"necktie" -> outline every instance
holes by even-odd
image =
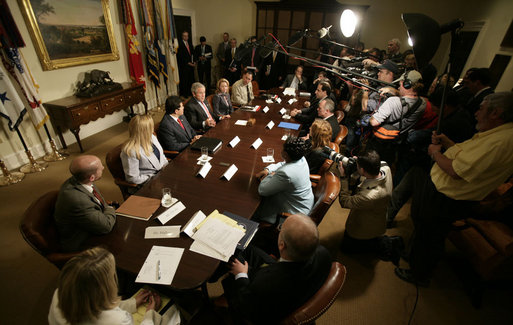
[[[208,109],[204,103],[200,101],[200,105],[202,106],[206,113],[209,119],[212,119],[212,117]]]
[[[184,41],[186,48],[190,56],[190,53],[191,55],[189,47],[188,42]]]
[[[247,102],[249,105],[249,103],[251,99],[250,95],[249,84],[246,86],[247,92]]]
[[[185,130],[184,126],[179,118],[177,120],[180,125],[184,131],[185,131]]]
[[[252,52],[251,65],[252,66],[254,66],[254,59],[256,48],[253,48]]]
[[[232,48],[232,59],[234,59],[235,49],[236,48]]]
[[[101,206],[104,207],[103,201],[104,202],[102,197],[98,191],[97,191],[95,186],[93,186],[93,192],[92,192],[94,196],[95,196],[97,200],[98,199]]]

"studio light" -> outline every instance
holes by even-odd
[[[341,15],[340,20],[340,26],[342,33],[345,37],[351,37],[354,33],[356,28],[357,22],[357,18],[355,14],[352,10],[348,9],[345,9]]]

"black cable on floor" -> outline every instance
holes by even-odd
[[[416,297],[414,305],[408,322],[408,325],[410,325],[413,318],[414,312],[415,312],[419,297],[419,288],[417,284],[415,284],[416,290]]]

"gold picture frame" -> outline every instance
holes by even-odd
[[[112,61],[119,60],[119,54],[114,36],[109,4],[109,0],[18,0],[24,18],[42,67],[45,71],[106,61]]]

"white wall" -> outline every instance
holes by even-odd
[[[513,49],[500,49],[500,43],[512,19],[513,0],[452,0],[411,1],[387,0],[337,0],[342,3],[366,5],[370,5],[363,22],[361,39],[367,47],[374,47],[384,48],[387,40],[398,36],[403,42],[402,51],[407,49],[406,32],[400,17],[400,13],[415,12],[424,13],[442,24],[460,17],[464,22],[484,21],[485,25],[470,56],[467,66],[488,67],[497,53],[511,55]],[[6,0],[26,45],[21,50],[35,79],[40,84],[40,92],[43,102],[71,95],[80,73],[94,69],[100,69],[110,71],[112,78],[118,82],[129,81],[124,30],[119,21],[118,1],[110,0],[110,8],[120,60],[48,71],[43,71],[33,45],[25,23],[16,0]],[[193,40],[195,45],[199,43],[199,36],[204,36],[216,51],[217,44],[221,42],[223,32],[228,32],[240,42],[255,34],[256,6],[253,0],[172,0],[174,9],[194,15]],[[3,120],[0,129],[0,158],[4,160],[10,169],[18,167],[27,161],[22,146],[15,133],[9,132]],[[42,156],[44,152],[43,147],[47,140],[43,130],[36,131],[27,116],[19,129],[36,157]],[[81,139],[94,134],[120,122],[125,113],[119,112],[81,127]],[[439,50],[432,61],[438,69],[447,61],[448,35],[444,35]],[[510,62],[497,88],[498,91],[513,89],[513,63]],[[69,130],[64,136],[68,144],[76,142]],[[133,9],[137,8],[136,1],[131,0]]]

